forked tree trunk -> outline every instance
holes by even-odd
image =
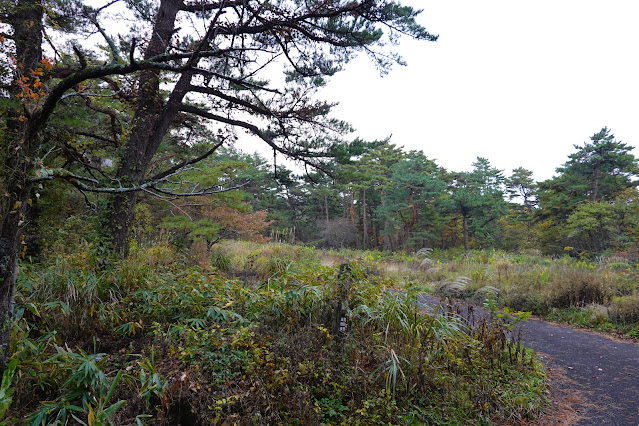
[[[175,117],[191,82],[192,73],[186,72],[182,73],[165,106],[160,91],[160,69],[147,69],[140,72],[138,96],[131,128],[131,135],[123,154],[116,174],[119,182],[126,187],[134,187],[143,181],[147,168]],[[122,258],[127,255],[129,232],[137,196],[136,192],[119,193],[114,196],[107,211],[108,238],[114,251]],[[176,17],[183,2],[179,0],[162,0],[154,27],[153,35],[145,52],[145,59],[164,53],[175,30]]]

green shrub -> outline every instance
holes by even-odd
[[[215,268],[221,271],[225,272],[229,272],[231,267],[231,260],[229,256],[223,253],[213,252],[211,255],[211,265]]]
[[[632,267],[626,262],[612,262],[614,263],[609,263],[607,266],[608,268],[621,270],[622,269],[629,269]]]
[[[548,313],[549,308],[542,294],[528,292],[517,289],[503,295],[501,299],[504,305],[516,311],[526,311],[531,312],[536,315],[544,315]]]

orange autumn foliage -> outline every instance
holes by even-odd
[[[271,239],[263,235],[263,233],[273,221],[266,221],[267,213],[264,209],[251,213],[244,213],[226,206],[222,206],[205,211],[204,215],[222,228],[221,234],[228,238],[232,236],[242,240],[257,242],[261,243],[269,241]]]

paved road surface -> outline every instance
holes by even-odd
[[[623,341],[588,331],[576,330],[566,326],[549,323],[538,319],[532,319],[522,325],[522,336],[524,343],[538,353],[549,370],[553,392],[553,400],[561,402],[563,413],[553,413],[548,418],[542,419],[541,424],[559,424],[639,426],[639,344],[628,341]],[[419,302],[425,305],[439,305],[439,298],[423,295]],[[487,315],[483,309],[476,308],[476,313]]]
[[[527,346],[531,347],[543,357],[544,364],[565,376],[563,380],[553,385],[558,388],[555,392],[561,396],[573,396],[584,401],[575,403],[573,407],[583,417],[575,424],[582,425],[624,425],[635,426],[639,425],[639,344],[621,341],[595,333],[577,330],[535,319],[527,322],[522,329],[523,340]]]

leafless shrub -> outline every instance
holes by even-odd
[[[338,248],[353,247],[355,242],[355,236],[356,234],[352,224],[346,219],[338,218],[327,221],[323,221],[318,224],[320,228],[320,234],[325,246],[333,248]]]

